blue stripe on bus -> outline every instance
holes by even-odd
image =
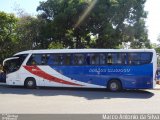
[[[111,79],[115,78],[116,79],[120,79],[124,88],[132,89],[140,89],[140,88],[144,89],[151,88],[153,87],[152,83],[153,77],[153,65],[151,64],[147,64],[143,65],[127,66],[116,65],[112,66],[49,66],[51,67],[58,72],[69,78],[77,80],[81,82],[89,83],[91,84],[103,86],[106,86],[108,81]],[[149,84],[150,83],[152,84]]]

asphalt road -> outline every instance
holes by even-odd
[[[154,90],[130,90],[116,93],[103,90],[92,89],[88,89],[54,88],[46,88],[30,89],[26,89],[22,87],[16,87],[0,86],[0,113],[160,113],[160,89]]]

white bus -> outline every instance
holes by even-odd
[[[155,78],[156,71],[157,67],[157,59],[155,50],[151,49],[91,49],[56,49],[52,50],[32,50],[20,52],[14,55],[10,58],[5,59],[3,63],[6,73],[7,73],[6,80],[7,85],[11,85],[24,86],[28,88],[34,88],[37,86],[64,87],[71,87],[94,88],[106,88],[112,91],[116,91],[124,89],[153,89],[156,83]]]

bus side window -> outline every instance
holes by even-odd
[[[95,53],[97,54],[91,53],[89,53],[88,55],[87,53],[86,60],[87,65],[98,65],[99,63],[100,57],[99,59],[99,54]]]
[[[128,56],[129,64],[136,65],[140,64],[141,60],[141,53],[128,53]]]
[[[32,55],[31,56],[29,60],[28,59],[27,65],[42,65],[43,61],[42,60],[42,54],[34,54]]]
[[[71,54],[65,54],[64,57],[64,64],[66,65],[70,65],[71,63]]]
[[[117,53],[117,59],[116,57],[117,61],[116,64],[124,64],[122,65],[127,64],[127,58],[126,53]]]
[[[63,54],[54,54],[53,59],[53,64],[56,65],[63,65]]]
[[[93,65],[98,65],[99,63],[99,55],[97,54],[90,54],[90,63]]]
[[[122,64],[127,64],[127,54],[126,53],[123,53],[121,54]]]
[[[113,54],[109,53],[107,55],[107,64],[112,64],[113,63],[112,60],[112,55]]]
[[[118,65],[127,64],[127,60],[126,53],[108,53],[107,58],[107,64],[114,64]]]
[[[151,53],[141,53],[141,64],[146,64],[151,62]]]
[[[49,65],[53,65],[53,59],[54,61],[53,56],[53,54],[47,54],[46,57],[46,64]]]
[[[118,57],[118,53],[112,53],[112,64],[121,64],[121,61]]]
[[[100,54],[100,65],[104,65],[106,60],[106,58],[105,54]]]
[[[41,59],[41,65],[45,65],[46,63],[46,58],[47,58],[46,54],[42,54]]]
[[[33,55],[31,55],[31,56],[27,62],[27,65],[32,65],[33,57]]]
[[[73,60],[74,59],[73,61],[74,65],[80,65],[84,64],[84,54],[74,54]]]
[[[90,62],[90,54],[87,54],[86,57],[86,61],[87,65],[88,65],[92,64]]]

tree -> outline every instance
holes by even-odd
[[[48,48],[51,49],[62,49],[63,47],[64,46],[60,43],[56,42],[52,42],[50,43]]]
[[[144,10],[144,6],[145,0],[87,0],[48,0],[45,2],[41,2],[39,7],[37,9],[41,13],[38,17],[42,19],[45,23],[44,28],[47,32],[47,35],[45,32],[45,38],[43,39],[43,43],[46,47],[52,42],[57,42],[63,44],[64,47],[75,48],[86,48],[90,47],[99,48],[115,48],[124,42],[131,42],[132,48],[139,48],[145,46],[149,47],[149,41],[147,37],[147,32],[145,28],[144,20],[147,15]]]
[[[157,39],[158,43],[156,44],[157,43],[152,44],[152,48],[154,48],[159,56],[160,56],[160,34],[159,34]]]
[[[26,14],[27,15],[23,15],[18,18],[18,20],[16,30],[17,38],[19,47],[17,48],[18,50],[16,51],[21,51],[30,49],[34,49],[39,48],[39,28],[40,24],[38,19]]]
[[[41,31],[42,33],[43,31],[43,22],[42,20],[32,16],[27,13],[22,9],[17,6],[16,7],[16,11],[18,16],[18,20],[16,24],[17,24],[16,30],[18,43],[19,47],[18,46],[17,51],[22,51],[30,49],[39,49],[44,47],[42,47],[43,41],[44,33],[42,37]]]
[[[16,18],[13,14],[9,14],[2,12],[0,12],[0,57],[1,55],[0,60],[1,63],[3,59],[13,54],[14,53],[13,49],[17,42],[15,30],[16,26],[17,19]]]
[[[17,52],[32,49],[37,49],[41,48],[41,38],[43,38],[40,33],[40,27],[43,25],[42,22],[35,17],[33,17],[23,12],[22,11],[20,15],[19,13],[19,17],[15,17],[13,14],[9,14],[2,12],[0,12],[0,62],[1,62],[6,58],[12,55]]]

